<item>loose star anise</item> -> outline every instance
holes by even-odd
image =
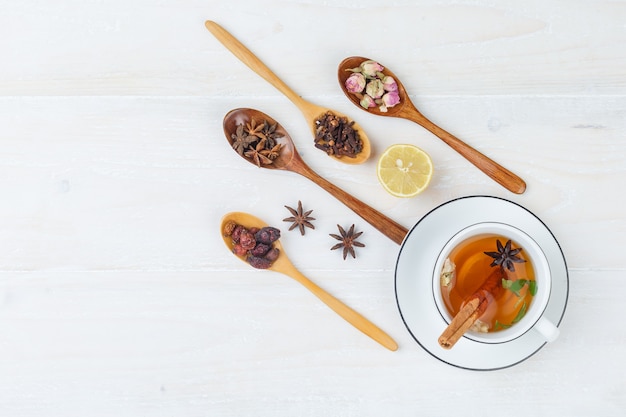
[[[505,268],[512,272],[515,270],[514,263],[522,263],[526,261],[522,259],[517,255],[522,251],[522,248],[511,249],[511,244],[512,246],[511,240],[508,240],[504,246],[503,246],[499,240],[496,240],[497,248],[497,252],[483,252],[494,259],[490,266],[499,266],[504,269]]]
[[[286,218],[282,220],[288,222],[294,222],[288,229],[290,231],[297,227],[299,228],[301,235],[305,235],[305,227],[308,227],[312,229],[315,229],[314,225],[310,222],[316,219],[310,216],[313,210],[311,210],[304,212],[301,201],[298,201],[298,206],[296,210],[288,206],[285,206],[293,216]]]
[[[334,234],[330,234],[330,236],[336,239],[342,241],[331,247],[331,250],[339,249],[339,248],[343,247],[343,259],[345,260],[349,252],[353,258],[356,258],[354,247],[365,247],[364,244],[357,241],[356,240],[363,232],[354,233],[355,224],[353,224],[347,232],[339,225],[337,226],[341,235]]]

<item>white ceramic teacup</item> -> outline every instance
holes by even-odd
[[[484,222],[475,224],[461,230],[448,241],[442,250],[436,262],[432,281],[433,295],[438,309],[445,321],[449,324],[452,318],[443,301],[440,283],[442,267],[452,250],[465,240],[475,236],[486,234],[494,234],[509,238],[523,248],[524,253],[529,257],[534,269],[537,291],[524,317],[518,322],[506,329],[486,333],[471,331],[467,331],[464,337],[483,343],[504,343],[515,339],[530,331],[538,332],[545,341],[549,342],[553,341],[558,337],[559,331],[557,327],[547,319],[543,315],[550,298],[551,286],[551,275],[549,265],[545,255],[540,247],[532,238],[522,231],[508,224],[493,222]]]

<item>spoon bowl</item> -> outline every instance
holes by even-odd
[[[304,99],[296,93],[245,46],[221,26],[214,21],[208,20],[205,23],[206,28],[229,50],[241,61],[281,92],[299,108],[306,120],[315,138],[316,134],[316,120],[329,111],[339,117],[345,117],[350,120],[347,116],[334,110],[314,104]],[[363,145],[362,150],[353,157],[329,155],[334,159],[340,162],[348,164],[361,164],[369,159],[371,152],[371,147],[369,139],[363,129],[358,123],[354,122],[353,127],[358,133]]]
[[[288,258],[279,240],[274,241],[272,245],[280,251],[278,257],[268,269],[288,276],[299,282],[326,304],[333,310],[351,324],[359,330],[388,349],[393,351],[397,350],[398,345],[391,337],[378,327],[360,314],[352,309],[317,285],[298,271]],[[227,248],[232,251],[233,243],[231,237],[224,234],[225,226],[228,222],[232,221],[247,228],[256,227],[260,228],[268,226],[265,222],[258,218],[250,214],[242,212],[230,212],[223,216],[220,225],[220,233]],[[246,258],[236,255],[242,261],[247,263]]]
[[[224,133],[228,142],[232,148],[233,141],[232,136],[236,131],[238,125],[249,123],[254,119],[258,123],[265,121],[272,125],[276,124],[276,130],[282,137],[275,140],[282,145],[279,155],[271,164],[261,164],[260,168],[271,169],[280,169],[295,172],[311,180],[324,189],[396,243],[400,244],[408,233],[407,229],[385,216],[381,213],[324,179],[315,172],[303,161],[287,131],[271,117],[258,110],[247,108],[241,108],[232,110],[226,114],[223,123]],[[254,161],[247,157],[244,152],[243,158],[247,161],[256,165]]]
[[[378,107],[365,108],[360,105],[360,99],[352,93],[347,90],[345,82],[352,73],[350,69],[356,68],[363,62],[372,59],[356,56],[345,58],[338,66],[338,79],[342,90],[349,100],[362,110],[381,116],[403,118],[415,122],[428,130],[447,144],[495,181],[513,193],[520,194],[526,190],[526,183],[518,176],[465,143],[453,135],[431,122],[416,108],[402,83],[394,73],[385,67],[383,71],[385,75],[389,75],[396,81],[400,102],[392,107],[388,107],[386,112],[381,111]]]

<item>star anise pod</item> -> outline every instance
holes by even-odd
[[[305,235],[305,227],[315,229],[314,225],[310,222],[316,219],[310,216],[313,210],[311,210],[304,212],[301,201],[298,201],[298,206],[296,210],[288,206],[285,206],[293,216],[283,219],[283,221],[294,223],[287,229],[290,231],[298,227],[300,231],[301,235]]]
[[[267,148],[263,150],[261,150],[261,154],[265,156],[271,160],[275,160],[280,154],[280,149],[281,151],[282,145],[280,144],[276,144],[270,149]]]
[[[364,244],[357,241],[356,240],[363,232],[354,233],[355,224],[353,224],[347,232],[339,224],[337,226],[341,235],[334,234],[330,234],[330,236],[336,239],[342,241],[331,247],[331,251],[332,250],[338,249],[343,247],[343,259],[345,260],[349,252],[353,258],[356,258],[354,247],[365,247]]]
[[[247,131],[250,136],[254,136],[258,138],[263,138],[258,134],[263,131],[264,125],[265,123],[257,125],[256,121],[253,117],[250,122],[246,124],[246,129]]]
[[[496,240],[497,250],[496,252],[483,252],[494,259],[490,266],[499,266],[504,269],[505,268],[512,272],[516,271],[515,270],[514,263],[522,263],[526,261],[517,256],[522,250],[521,248],[512,249],[512,243],[509,239],[504,246],[501,244],[500,240]]]
[[[249,136],[244,129],[244,124],[237,125],[236,134],[231,134],[231,138],[233,139],[232,146],[240,155],[243,155],[245,150],[257,139]]]
[[[264,165],[271,164],[272,160],[266,156],[261,153],[264,149],[265,145],[265,141],[261,140],[255,147],[251,148],[244,153],[245,156],[253,160],[260,168],[262,164]]]

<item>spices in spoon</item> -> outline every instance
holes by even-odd
[[[358,67],[346,70],[354,73],[345,80],[345,86],[348,92],[352,93],[359,98],[361,106],[366,109],[378,106],[381,112],[386,112],[388,108],[395,106],[400,102],[397,84],[393,77],[384,74],[384,67],[376,61],[370,60],[365,60]]]
[[[231,134],[232,146],[239,154],[250,159],[259,166],[272,164],[275,159],[280,155],[282,144],[278,143],[277,139],[283,137],[276,132],[277,124],[271,124],[266,120],[259,122],[253,118],[247,123],[237,125],[235,133]]]
[[[324,151],[329,155],[337,157],[347,156],[353,158],[363,150],[363,142],[359,135],[358,131],[353,128],[354,121],[349,121],[346,117],[338,116],[331,111],[327,111],[315,120],[315,147]]]
[[[267,226],[262,228],[247,228],[233,221],[228,221],[224,226],[223,233],[225,237],[230,237],[233,245],[232,252],[239,257],[244,259],[253,267],[259,269],[268,269],[278,257],[280,253],[279,249],[272,244],[280,238],[280,230],[276,228]]]

